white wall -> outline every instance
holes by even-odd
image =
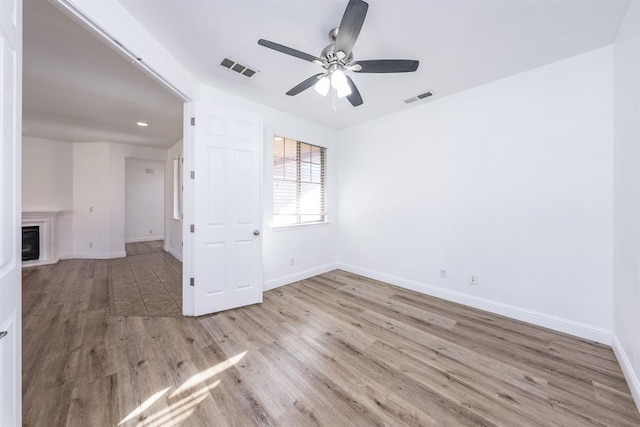
[[[56,233],[55,237],[56,243],[55,252],[58,257],[67,258],[73,253],[72,244],[73,174],[73,147],[72,143],[28,137],[23,137],[22,152],[22,211],[61,211],[62,213],[56,217],[55,222]]]
[[[353,127],[339,132],[339,259],[340,268],[607,343],[612,326],[612,84],[612,47],[606,47]],[[470,273],[478,276],[478,286],[468,285]],[[447,269],[447,279],[440,278],[440,269]]]
[[[74,208],[73,227],[73,258],[112,258],[125,257],[125,159],[129,157],[164,162],[167,150],[123,144],[102,142],[94,143],[75,143],[73,149],[74,154],[73,175],[73,204]],[[159,229],[163,229],[162,224]]]
[[[615,127],[614,152],[614,214],[613,287],[614,329],[613,345],[637,405],[640,409],[640,198],[640,1],[634,0],[631,4],[617,38],[614,49]]]
[[[336,268],[337,238],[337,150],[336,131],[266,106],[237,97],[210,87],[203,87],[203,101],[227,107],[251,111],[262,115],[264,124],[263,147],[263,266],[264,290],[270,289],[328,271]],[[327,204],[329,224],[314,226],[304,226],[278,229],[272,227],[273,195],[273,135],[280,135],[317,145],[327,147]],[[295,261],[295,265],[289,265],[292,257]]]
[[[125,242],[138,242],[164,239],[165,183],[165,163],[126,157],[125,162]]]
[[[173,187],[174,181],[173,158],[179,158],[179,176],[180,196],[182,201],[183,171],[183,141],[181,140],[168,150],[166,159],[165,188],[165,235],[164,250],[172,254],[173,256],[182,261],[182,219],[173,219],[174,207]]]
[[[129,157],[154,160],[162,185],[167,150],[104,142],[86,143],[71,143],[24,137],[24,148],[23,170],[25,175],[23,187],[23,210],[40,211],[60,210],[65,212],[58,218],[58,254],[62,258],[111,258],[125,256],[125,159]],[[157,216],[161,219],[155,223],[152,229],[157,230],[156,238],[163,238],[164,228],[163,215],[165,207],[161,207]]]
[[[109,162],[109,143],[78,143],[73,145],[74,160],[73,173],[73,258],[95,258],[104,259],[110,257],[109,242]]]

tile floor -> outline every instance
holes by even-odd
[[[152,242],[131,243],[126,245],[127,257],[109,260],[110,313],[114,316],[161,316],[180,317],[182,312],[182,286],[181,282],[182,270],[181,262],[168,253],[162,250],[162,241]]]

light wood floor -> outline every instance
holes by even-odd
[[[25,269],[23,273],[24,303],[23,364],[24,426],[239,426],[268,425],[293,426],[323,425],[332,426],[406,425],[437,426],[640,426],[640,417],[610,348],[338,271],[264,293],[265,303],[201,318],[111,317],[108,308],[107,260],[67,260],[55,265]]]

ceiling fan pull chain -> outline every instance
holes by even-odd
[[[336,93],[336,89],[332,88],[331,90],[332,94],[332,105],[333,111],[337,111],[336,98],[337,98]]]

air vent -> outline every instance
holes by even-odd
[[[236,62],[233,60],[228,58],[224,58],[220,63],[221,66],[237,73],[243,75],[247,77],[252,77],[257,71],[249,67]]]
[[[430,97],[434,95],[435,93],[432,91],[428,91],[424,93],[418,95],[404,100],[404,102],[408,104],[416,101]]]

